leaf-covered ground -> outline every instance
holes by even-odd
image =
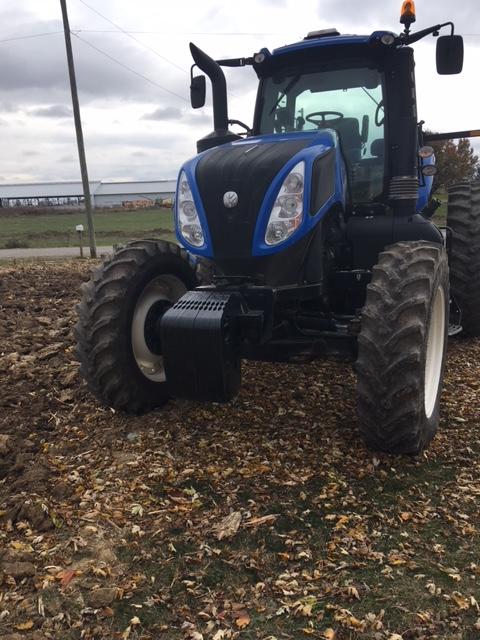
[[[358,434],[354,402],[355,379],[349,364],[321,362],[301,366],[245,364],[243,389],[235,402],[224,406],[173,401],[161,411],[141,417],[127,417],[100,406],[80,380],[73,356],[72,328],[80,281],[87,278],[87,265],[74,262],[3,266],[0,278],[0,638],[40,640],[52,639],[265,639],[476,639],[480,637],[480,430],[480,341],[455,340],[450,344],[440,432],[428,451],[419,459],[375,455],[365,449]]]

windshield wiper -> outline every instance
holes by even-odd
[[[299,80],[301,78],[301,74],[295,76],[281,92],[280,96],[279,97],[269,112],[269,115],[273,115],[272,114],[277,108],[281,101],[285,96],[295,85]]]

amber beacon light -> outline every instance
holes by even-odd
[[[405,25],[405,30],[408,34],[411,25],[416,21],[416,17],[415,4],[412,0],[407,0],[403,2],[401,12],[400,23]]]

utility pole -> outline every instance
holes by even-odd
[[[97,256],[94,226],[91,197],[88,176],[81,120],[77,89],[73,57],[69,24],[67,11],[66,0],[60,0],[62,13],[67,57],[72,101],[76,133],[79,158],[83,187],[84,198],[91,258],[96,258]]]

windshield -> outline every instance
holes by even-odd
[[[262,82],[262,108],[259,121],[259,134],[265,134],[320,130],[326,128],[335,129],[339,135],[342,151],[347,164],[352,195],[354,202],[371,202],[380,197],[383,191],[384,169],[384,119],[382,77],[379,71],[365,66],[345,69],[323,70],[304,72],[291,72],[267,78]]]

